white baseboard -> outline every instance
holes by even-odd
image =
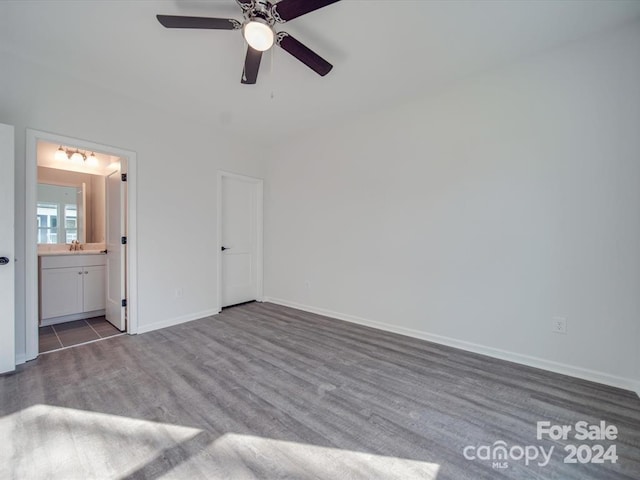
[[[139,325],[137,334],[140,334],[172,326],[218,314],[220,309],[216,308],[214,309],[207,310],[165,320],[147,325]]]
[[[357,324],[428,341],[520,364],[574,377],[633,391],[640,397],[640,384],[635,380],[566,364],[495,348],[444,336],[437,335],[422,331],[374,321],[351,315],[271,297],[265,297],[264,301]]]
[[[26,354],[22,353],[23,354],[17,354],[15,360],[15,364],[18,365],[26,363]]]

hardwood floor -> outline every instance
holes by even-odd
[[[254,303],[224,310],[220,315],[136,336],[121,336],[45,355],[0,378],[0,478],[75,478],[332,479],[640,479],[640,399],[633,393],[271,304]],[[581,460],[599,443],[605,450],[616,445],[617,463],[564,463],[566,444],[582,445]],[[599,425],[602,420],[618,429],[616,440],[575,440],[575,425],[578,420]],[[567,440],[536,439],[537,421],[574,427]],[[502,440],[511,454],[506,460],[482,459]],[[545,466],[540,449],[554,449]],[[518,454],[534,454],[538,457],[528,462]]]

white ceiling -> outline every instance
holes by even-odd
[[[154,19],[157,13],[242,19],[234,0],[184,1],[143,0],[123,1],[0,1],[0,45],[2,49],[143,102],[161,107],[174,115],[207,123],[235,135],[250,132],[256,140],[281,139],[303,127],[309,128],[336,122],[348,115],[354,115],[435,92],[459,80],[601,31],[640,19],[640,1],[519,0],[509,1],[344,0],[279,26],[331,62],[335,69],[322,78],[279,48],[264,57],[256,86],[242,85],[240,81],[245,49],[240,31],[167,30]]]

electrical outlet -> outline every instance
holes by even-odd
[[[183,292],[184,293],[182,288],[177,288],[175,291],[175,296],[176,298],[181,297],[183,296]]]
[[[311,289],[311,282],[310,280],[306,280],[304,283],[304,284],[306,288],[307,289]]]
[[[567,332],[567,319],[564,317],[553,317],[552,320],[552,332],[562,334],[566,334]]]

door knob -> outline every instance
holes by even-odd
[[[10,261],[8,257],[0,257],[0,265],[5,265],[9,263]]]
[[[231,248],[232,247],[227,247],[221,246],[221,251],[224,251]]]

